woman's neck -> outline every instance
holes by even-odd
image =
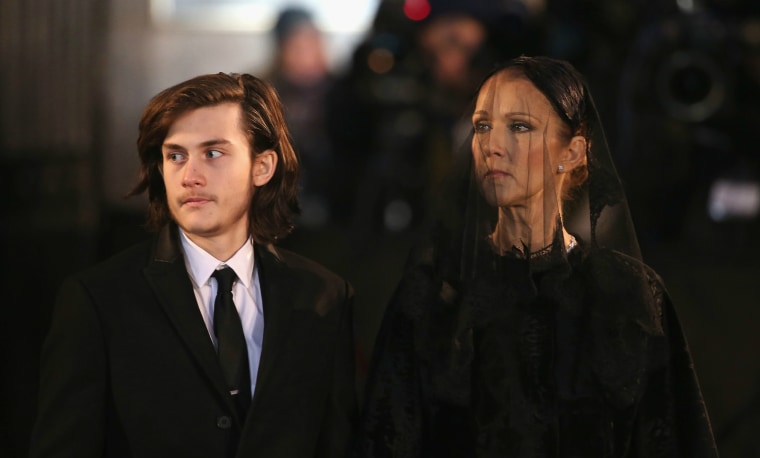
[[[559,224],[561,227],[564,246],[570,246],[573,237],[567,231],[561,223],[561,213],[551,218],[544,218],[544,212],[529,213],[525,207],[501,207],[499,211],[499,218],[495,229],[491,236],[491,240],[497,252],[503,254],[516,248],[522,251],[528,250],[526,254],[538,252],[551,245],[554,241]]]

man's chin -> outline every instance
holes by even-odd
[[[185,233],[189,235],[193,235],[201,237],[207,237],[212,235],[217,231],[217,226],[207,221],[186,221],[178,221],[178,225]]]

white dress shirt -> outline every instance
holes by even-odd
[[[255,263],[253,242],[250,238],[227,262],[219,261],[190,240],[183,232],[179,229],[186,267],[192,282],[196,299],[211,340],[216,348],[216,339],[213,328],[214,305],[217,289],[217,281],[210,275],[217,269],[227,266],[233,269],[237,277],[232,290],[234,302],[239,314],[245,336],[248,354],[252,396],[255,390],[264,329],[264,318],[259,278]]]

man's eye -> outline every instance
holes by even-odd
[[[216,150],[210,150],[206,152],[206,156],[209,158],[216,158],[221,156],[222,154],[220,151]]]
[[[183,159],[183,155],[182,154],[177,152],[173,152],[168,154],[167,157],[171,162],[178,162],[182,160]]]

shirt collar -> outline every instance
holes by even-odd
[[[233,269],[238,278],[246,288],[250,288],[253,279],[254,263],[254,251],[252,241],[250,237],[236,253],[228,260],[224,262],[217,259],[190,240],[182,230],[178,229],[180,234],[180,238],[185,256],[186,265],[192,280],[197,287],[205,285],[208,281],[212,273],[218,268],[225,265]]]

